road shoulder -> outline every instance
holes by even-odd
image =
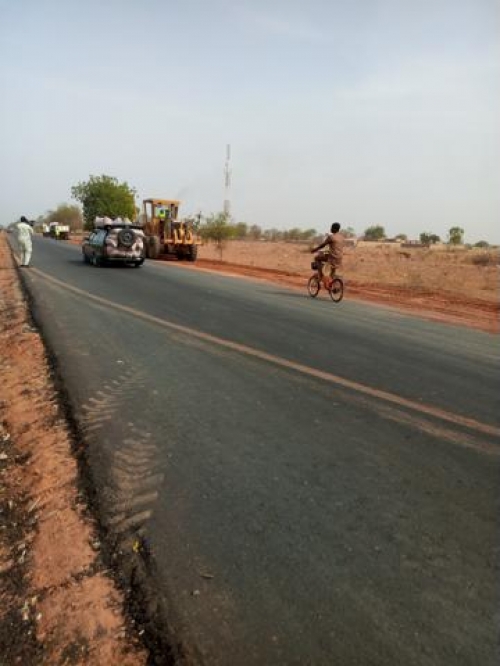
[[[98,534],[79,485],[78,468],[72,446],[71,434],[59,401],[42,340],[31,321],[6,236],[0,235],[0,374],[2,385],[2,397],[0,404],[0,663],[37,665],[59,663],[139,666],[146,663],[146,654],[125,611],[125,602],[102,558]]]

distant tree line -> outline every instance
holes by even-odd
[[[287,230],[281,230],[274,228],[268,229],[264,229],[257,225],[249,225],[243,222],[237,222],[233,223],[225,213],[210,214],[204,221],[197,224],[192,220],[197,231],[203,240],[215,242],[221,254],[225,243],[229,240],[253,240],[276,241],[311,241],[316,238],[318,234],[316,230],[312,228],[304,230],[298,228],[294,228]]]
[[[116,178],[107,175],[95,176],[91,175],[88,180],[79,183],[71,188],[72,197],[82,205],[82,211],[79,206],[62,203],[55,209],[48,211],[37,219],[37,224],[56,222],[69,225],[72,231],[84,228],[91,229],[95,218],[107,216],[111,218],[121,217],[135,220],[139,211],[135,204],[136,190],[125,182],[120,183]],[[202,219],[201,214],[189,220],[204,240],[216,242],[220,249],[229,239],[297,242],[302,241],[313,241],[325,234],[327,230],[323,230],[319,236],[315,228],[303,229],[295,227],[285,230],[275,228],[265,229],[256,224],[250,225],[244,222],[233,222],[225,213],[215,213]],[[382,241],[387,239],[383,225],[373,225],[366,228],[361,238],[368,241]],[[464,244],[464,230],[460,227],[454,226],[449,229],[447,243],[451,246],[460,246]],[[421,232],[419,238],[421,245],[429,246],[441,242],[441,238],[436,234],[429,232]],[[352,227],[342,228],[342,234],[347,238],[354,238],[358,235]],[[406,234],[397,234],[393,240],[408,241]],[[474,247],[489,247],[488,243],[482,240],[476,243]]]
[[[384,227],[379,225],[374,225],[367,228],[362,236],[363,240],[372,241],[381,241],[387,239]],[[460,246],[464,245],[464,229],[457,226],[449,228],[447,243],[451,246]],[[429,246],[442,242],[439,235],[428,232],[422,232],[419,236],[419,241],[421,245]],[[482,240],[474,244],[474,247],[483,248],[489,247],[489,242]],[[407,234],[397,234],[393,239],[404,242],[408,240]]]
[[[65,203],[61,203],[54,210],[49,210],[43,215],[38,216],[35,222],[35,226],[38,230],[45,224],[50,224],[51,222],[55,222],[69,226],[71,231],[81,230],[83,225],[83,219],[82,212],[78,206]]]

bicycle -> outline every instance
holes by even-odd
[[[332,301],[338,303],[342,300],[344,292],[344,284],[342,278],[337,276],[331,277],[325,276],[321,280],[319,273],[319,262],[313,261],[310,266],[316,272],[309,278],[307,286],[308,292],[311,297],[314,298],[318,295],[322,287],[327,290]]]

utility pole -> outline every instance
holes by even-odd
[[[225,196],[223,208],[224,213],[230,220],[231,212],[230,192],[231,182],[231,170],[230,166],[231,152],[231,148],[230,144],[227,144],[226,149],[226,158],[224,170],[225,182]]]

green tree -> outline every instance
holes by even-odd
[[[135,190],[125,182],[119,183],[117,179],[106,175],[100,176],[90,176],[88,181],[79,183],[71,188],[72,197],[82,204],[85,223],[85,228],[91,229],[96,216],[102,217],[107,216],[111,218],[124,217],[135,220]]]
[[[449,241],[448,241],[450,245],[463,245],[464,230],[461,228],[456,226],[449,229],[448,235]]]
[[[283,239],[283,233],[282,231],[275,228],[270,228],[272,229],[268,229],[263,232],[263,237],[268,241],[275,242]]]
[[[312,228],[305,230],[301,232],[300,239],[306,241],[308,241],[316,237],[317,233],[316,229]]]
[[[65,203],[61,203],[55,210],[49,210],[44,217],[44,221],[47,225],[51,222],[57,222],[60,224],[69,225],[71,231],[81,230],[83,226],[83,222],[82,211],[78,206]]]
[[[386,236],[384,227],[378,225],[374,225],[367,228],[364,233],[364,239],[370,241],[378,241],[384,239]]]
[[[346,238],[356,238],[357,235],[355,229],[350,226],[345,228],[341,230],[342,235]]]
[[[438,235],[429,233],[428,232],[424,232],[420,234],[420,243],[424,245],[432,245],[436,243],[440,242],[440,238]]]
[[[247,224],[243,222],[239,222],[234,225],[234,237],[237,239],[242,240],[246,238],[248,233],[248,226]]]
[[[407,234],[403,233],[402,233],[395,235],[395,240],[404,242],[408,240],[408,238]]]
[[[302,231],[298,228],[293,228],[285,231],[283,236],[285,241],[297,241],[301,239]]]
[[[474,247],[481,248],[487,248],[489,247],[489,243],[487,241],[483,240],[479,241],[474,244]]]
[[[248,236],[253,240],[259,240],[262,236],[262,230],[260,226],[258,225],[251,225],[248,231]]]
[[[228,222],[228,215],[225,213],[211,214],[199,228],[198,231],[203,240],[214,241],[219,252],[221,261],[222,259],[223,250],[227,241],[235,236],[235,227]]]

